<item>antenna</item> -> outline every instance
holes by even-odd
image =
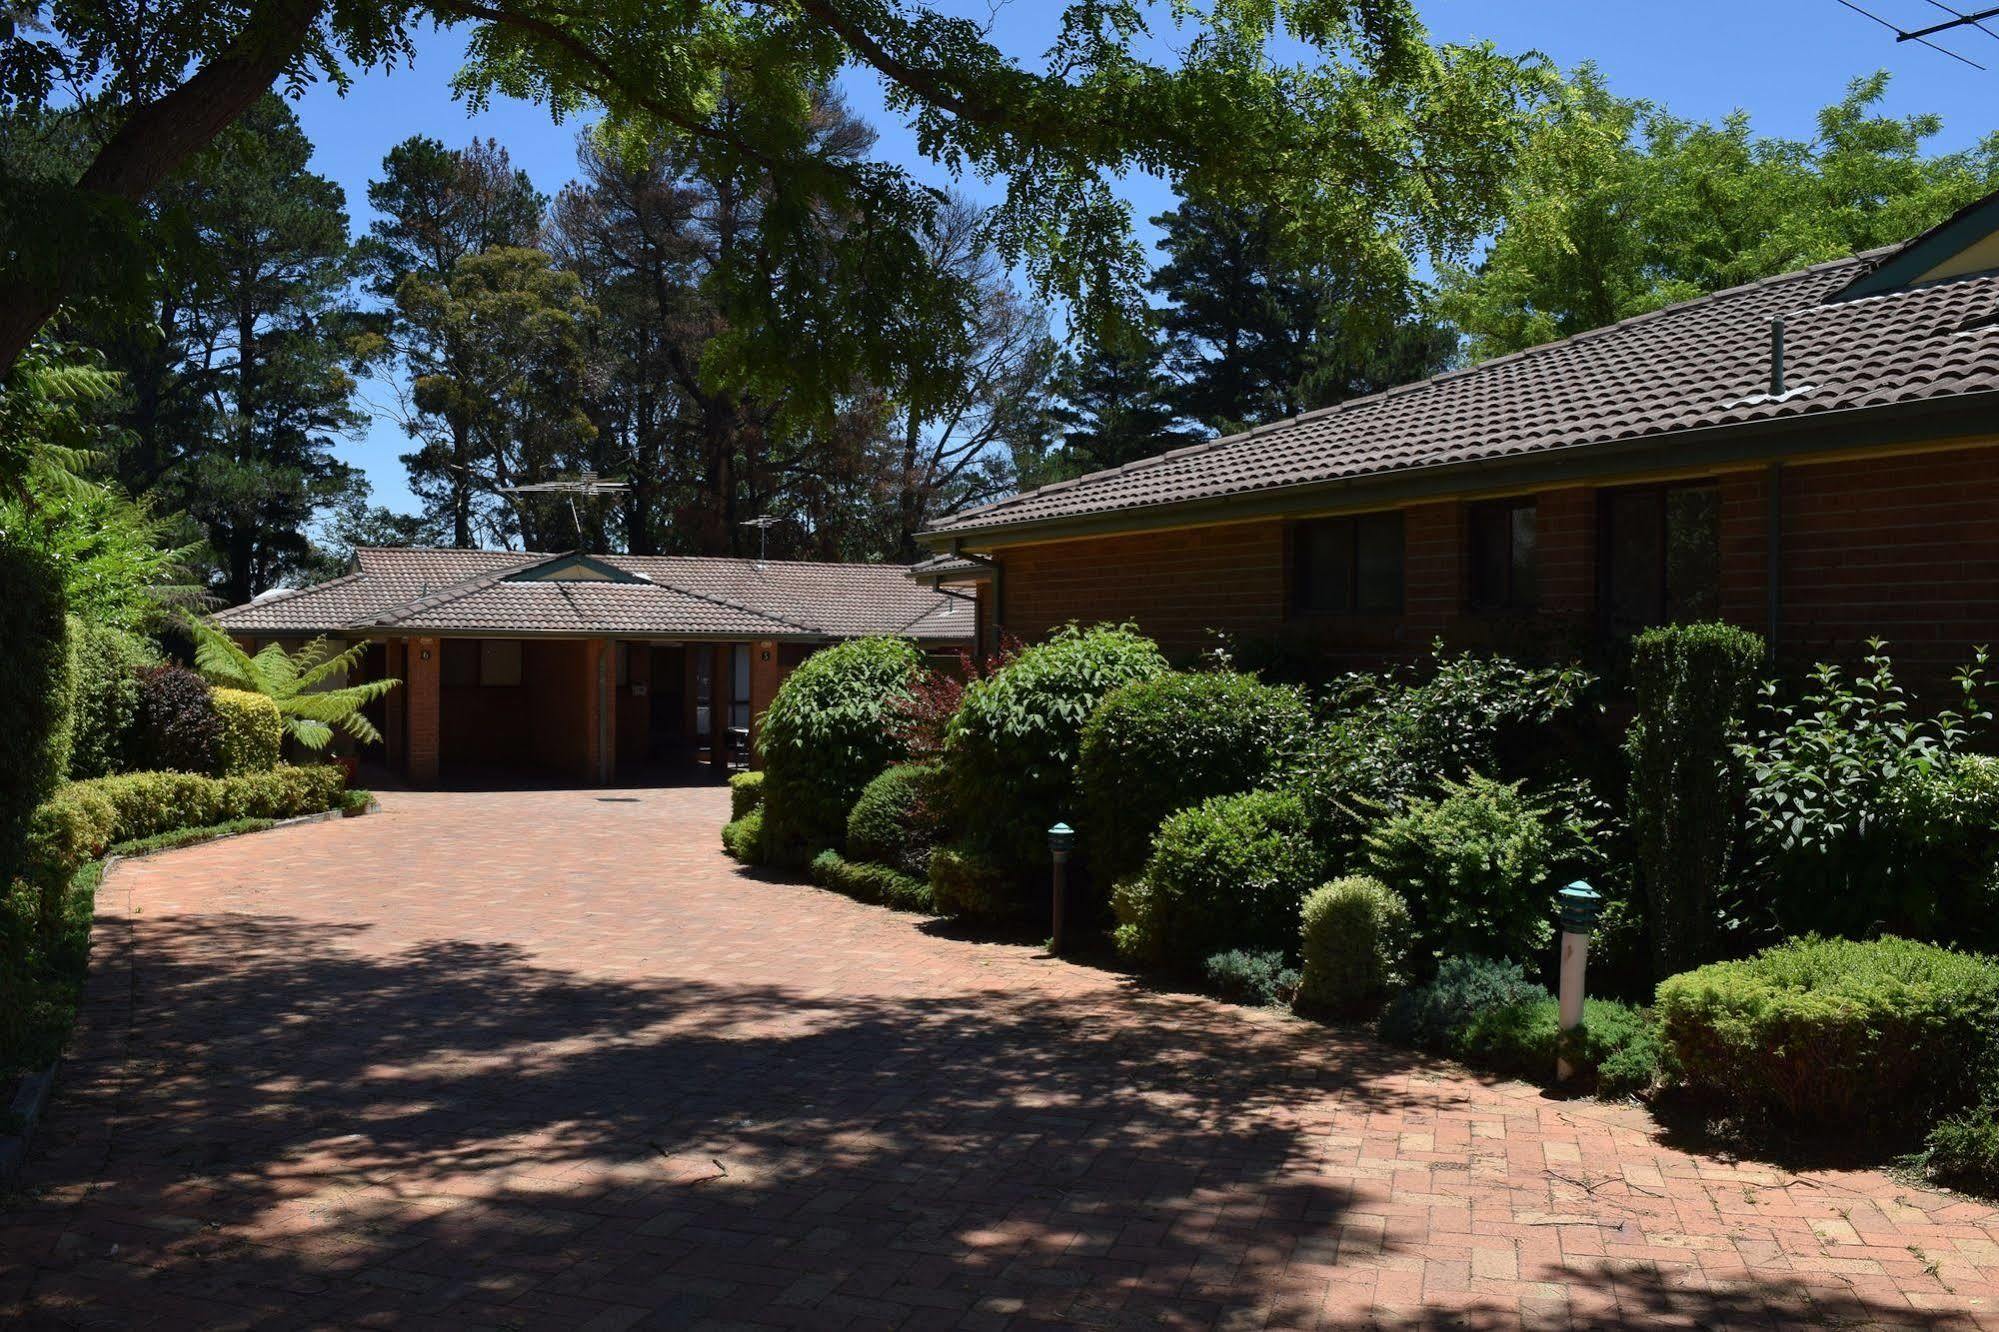
[[[740,523],[741,526],[758,529],[759,533],[759,555],[757,561],[757,567],[762,570],[766,560],[768,531],[780,521],[774,516],[766,514]]]
[[[532,494],[558,494],[566,496],[576,531],[578,547],[583,545],[583,531],[575,497],[579,495],[589,497],[618,493],[629,489],[629,483],[622,479],[600,477],[594,471],[584,470],[575,479],[546,481],[499,488],[500,492],[511,495]]]
[[[1969,26],[1995,37],[1999,35],[1984,26],[1984,20],[1999,17],[1999,9],[1987,9],[1972,13],[1963,13],[1937,0],[1930,0],[1936,7],[1955,16],[1950,20],[1912,31],[1904,31],[1899,25],[1881,17],[1851,0],[1837,0],[1841,5],[1894,32],[1898,43],[1913,41],[1979,70],[1985,70],[1985,66],[1949,48],[1930,40],[1931,36]]]

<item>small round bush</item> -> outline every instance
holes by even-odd
[[[1300,916],[1302,974],[1296,1002],[1302,1011],[1347,1015],[1363,1012],[1378,1002],[1399,977],[1409,940],[1409,915],[1403,899],[1378,881],[1364,876],[1349,876],[1318,887],[1305,899]]]
[[[1110,693],[1095,710],[1082,732],[1078,775],[1082,826],[1095,875],[1108,881],[1136,872],[1144,864],[1153,834],[1168,815],[1212,797],[1278,784],[1290,773],[1311,733],[1312,715],[1303,694],[1295,688],[1266,684],[1252,676],[1227,671],[1175,673],[1128,684]]]
[[[1233,949],[1287,952],[1296,947],[1300,904],[1322,877],[1322,861],[1309,835],[1303,804],[1287,792],[1256,791],[1214,798],[1169,817],[1161,826],[1143,874],[1120,883],[1114,894],[1119,950],[1128,956],[1187,975],[1195,974],[1208,956]]]
[[[1913,1127],[1970,1105],[1987,1066],[1995,1020],[1999,1020],[1999,966],[1986,958],[1891,936],[1867,942],[1809,937],[1787,941],[1747,960],[1713,964],[1668,978],[1658,988],[1657,1011],[1689,1091],[1727,1114],[1770,1119],[1803,1130],[1891,1131]]]
[[[941,770],[935,765],[913,763],[891,767],[873,779],[863,790],[849,814],[846,829],[847,853],[854,860],[877,863],[914,876],[927,875],[931,853],[941,839],[943,794]]]
[[[963,843],[1025,886],[1047,882],[1046,830],[1057,821],[1076,821],[1076,771],[1083,727],[1104,698],[1124,685],[1166,674],[1168,667],[1157,646],[1128,626],[1101,625],[1085,630],[1072,625],[1022,653],[994,675],[971,683],[946,731],[944,757],[954,822]]]
[[[222,733],[216,750],[220,774],[233,775],[271,770],[278,764],[284,734],[283,723],[275,703],[263,694],[217,687],[211,691],[211,701],[222,723]]]
[[[157,663],[157,655],[148,642],[124,630],[89,623],[71,616],[69,627],[76,681],[73,735],[68,776],[74,781],[106,776],[121,770],[138,715],[140,688],[134,672]]]
[[[870,779],[907,754],[892,725],[921,665],[920,653],[908,640],[880,637],[848,641],[816,652],[787,676],[761,719],[757,740],[763,764],[764,855],[771,864],[802,867],[820,850],[842,843],[848,811]]]
[[[764,863],[764,842],[765,810],[761,805],[750,810],[741,817],[725,824],[721,831],[721,838],[725,851],[736,860],[746,865],[759,865]]]
[[[728,781],[731,797],[731,820],[739,819],[762,804],[764,774],[760,771],[747,771],[732,775]]]
[[[0,542],[0,660],[0,892],[10,883],[20,861],[34,810],[50,793],[68,770],[73,690],[63,584],[54,563],[39,551]]]
[[[132,734],[134,750],[130,767],[141,770],[213,774],[218,770],[224,724],[214,705],[210,688],[197,674],[176,665],[162,665],[139,669],[135,677],[139,686],[138,707]]]

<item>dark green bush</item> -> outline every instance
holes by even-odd
[[[1559,1008],[1556,998],[1543,992],[1539,997],[1480,1010],[1446,1040],[1447,1052],[1466,1062],[1507,1075],[1543,1084],[1553,1082],[1557,1057],[1566,1050],[1576,1086],[1592,1086],[1600,1094],[1613,1096],[1643,1093],[1664,1077],[1665,1047],[1655,1023],[1639,1008],[1609,1000],[1586,998],[1581,1021],[1565,1040],[1559,1030]]]
[[[1114,892],[1118,949],[1128,957],[1193,976],[1210,955],[1235,949],[1288,952],[1297,948],[1300,906],[1323,876],[1323,863],[1310,838],[1302,802],[1289,792],[1257,791],[1212,798],[1163,822],[1142,875],[1120,882]]]
[[[761,719],[757,741],[763,764],[764,857],[771,864],[802,867],[821,849],[842,843],[848,812],[870,779],[908,754],[894,731],[899,709],[921,667],[921,655],[908,640],[880,637],[847,641],[814,653],[786,677]]]
[[[101,876],[101,866],[94,861],[81,866],[56,894],[55,927],[38,920],[43,894],[25,883],[17,883],[11,892],[0,894],[0,1082],[13,1074],[46,1067],[60,1056],[69,1037],[84,986],[95,892]]]
[[[1153,835],[1165,817],[1214,796],[1278,785],[1291,776],[1312,729],[1312,716],[1302,692],[1232,672],[1174,673],[1128,684],[1110,693],[1098,706],[1081,732],[1078,778],[1081,828],[1094,875],[1108,883],[1139,870],[1146,859]]]
[[[1948,1118],[1934,1126],[1927,1136],[1921,1160],[1926,1176],[1942,1185],[1991,1197],[1999,1194],[1999,1118],[1990,1104],[1981,1108]]]
[[[1988,959],[1894,937],[1865,942],[1811,937],[1784,942],[1744,961],[1717,963],[1669,978],[1659,986],[1657,1010],[1687,1087],[1696,1097],[1731,1115],[1768,1119],[1804,1131],[1870,1132],[1908,1129],[1971,1104],[1986,1068],[1992,1031],[1999,1016],[1999,966]]]
[[[211,689],[196,673],[174,665],[143,667],[134,675],[139,687],[137,713],[132,732],[133,749],[126,766],[136,770],[213,774],[219,770],[224,723],[213,702]]]
[[[874,778],[862,791],[849,814],[846,827],[846,852],[855,860],[873,862],[917,878],[927,876],[931,854],[943,836],[942,816],[945,799],[941,769],[935,764],[912,763],[893,766]]]
[[[140,687],[134,672],[157,663],[157,655],[149,642],[123,630],[92,624],[71,616],[68,623],[76,678],[73,738],[68,776],[73,780],[86,780],[122,771],[138,715]]]
[[[16,545],[0,544],[0,649],[0,892],[18,872],[34,809],[46,799],[68,769],[73,691],[63,586],[53,562],[40,552]]]
[[[1302,974],[1296,1001],[1301,1011],[1346,1015],[1363,1012],[1378,1002],[1400,978],[1410,940],[1408,910],[1401,897],[1378,881],[1364,876],[1349,876],[1318,887],[1304,901],[1300,915]]]
[[[1501,783],[1473,773],[1462,783],[1445,781],[1440,799],[1416,799],[1368,835],[1366,862],[1371,875],[1400,895],[1409,908],[1416,948],[1412,963],[1427,973],[1432,958],[1450,955],[1516,959],[1541,956],[1550,945],[1556,870],[1578,858],[1585,844],[1580,830],[1558,821],[1551,809],[1528,798],[1517,783]]]
[[[1101,625],[1084,631],[1072,625],[1020,654],[993,676],[971,682],[947,728],[943,758],[958,845],[975,853],[1010,877],[1022,891],[1013,905],[1039,907],[1039,895],[1028,892],[1045,884],[1049,861],[1045,831],[1057,821],[1076,822],[1076,771],[1083,727],[1104,697],[1126,684],[1166,674],[1167,666],[1156,645],[1128,626]]]
[[[998,866],[973,850],[948,846],[940,846],[934,849],[929,862],[928,879],[935,910],[941,914],[989,920],[1000,918],[1018,910],[1020,903],[1018,890]]]
[[[765,808],[759,804],[738,818],[724,825],[721,831],[721,840],[727,853],[742,864],[754,866],[764,864],[764,844]]]
[[[924,880],[879,863],[849,860],[829,848],[815,858],[810,867],[810,874],[814,882],[864,902],[877,903],[901,910],[929,913],[932,909],[931,886]]]
[[[1659,977],[1712,959],[1715,915],[1731,852],[1737,840],[1744,769],[1738,748],[1766,651],[1762,637],[1723,623],[1662,626],[1639,634],[1632,644],[1632,685],[1637,714],[1625,742],[1630,766],[1629,815]]]
[[[1284,952],[1272,950],[1231,950],[1210,956],[1203,965],[1204,978],[1209,989],[1218,996],[1237,1003],[1258,1006],[1273,1006],[1290,1002],[1299,987],[1299,972],[1288,963]]]
[[[762,804],[764,774],[760,771],[745,771],[731,776],[728,780],[731,797],[731,820],[739,819]]]
[[[1436,1053],[1455,1054],[1456,1036],[1482,1012],[1541,1002],[1548,992],[1530,977],[1523,965],[1476,956],[1454,956],[1443,960],[1430,984],[1398,993],[1383,1012],[1379,1022],[1379,1035],[1390,1042]]]
[[[215,753],[220,773],[228,775],[265,771],[277,766],[284,735],[283,723],[275,703],[264,695],[226,688],[211,689],[211,702],[223,725]]]

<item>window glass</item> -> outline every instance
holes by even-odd
[[[729,726],[737,728],[748,728],[750,720],[750,705],[749,701],[751,662],[749,646],[740,644],[731,647],[731,692],[729,712]]]
[[[1302,524],[1298,530],[1298,553],[1299,605],[1301,609],[1321,613],[1343,613],[1352,609],[1353,557],[1353,534],[1350,520],[1331,520]]]
[[[1720,610],[1719,527],[1719,498],[1715,487],[1680,487],[1665,493],[1665,617],[1673,623],[1714,618]]]
[[[1302,522],[1294,528],[1294,602],[1298,610],[1317,614],[1372,613],[1395,612],[1401,608],[1403,592],[1403,520],[1400,511]]]
[[[1468,522],[1469,596],[1474,610],[1532,609],[1537,597],[1536,540],[1536,509],[1533,501],[1505,501],[1472,507]]]
[[[1610,492],[1603,497],[1605,618],[1612,633],[1622,635],[1663,623],[1714,618],[1719,612],[1719,501],[1716,487],[1696,484]]]
[[[1358,546],[1355,603],[1357,611],[1373,613],[1393,612],[1401,610],[1403,593],[1403,516],[1396,512],[1363,516],[1356,520]]]
[[[1510,515],[1511,605],[1525,610],[1538,604],[1538,570],[1536,526],[1538,509],[1531,503],[1514,505]]]

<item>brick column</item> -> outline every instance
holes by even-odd
[[[756,744],[761,724],[761,714],[769,705],[781,682],[783,673],[779,660],[778,644],[774,641],[761,641],[751,644],[750,698],[751,730],[750,764],[754,768],[762,768]]]
[[[440,682],[441,644],[436,638],[412,638],[408,642],[408,779],[415,786],[431,786],[437,783],[439,771],[441,688]]]
[[[1403,654],[1414,656],[1426,654],[1433,639],[1448,632],[1460,616],[1463,602],[1463,505],[1455,500],[1412,506],[1405,510],[1405,593]]]

